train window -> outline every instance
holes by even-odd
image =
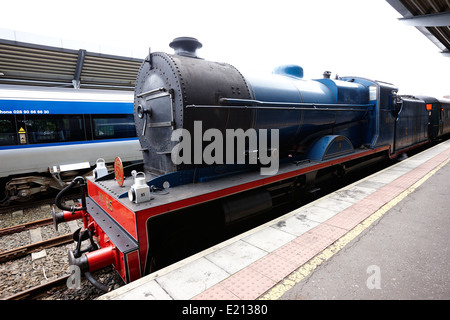
[[[81,141],[86,140],[84,127],[83,126],[83,119],[81,115],[53,115],[49,116],[33,115],[28,115],[24,121],[29,141],[30,144],[41,143],[49,143],[71,141]]]
[[[92,115],[92,123],[93,139],[102,139],[123,138],[136,137],[136,132],[134,122],[134,117],[130,114],[124,115]]]
[[[17,129],[16,131],[14,116],[12,115],[3,115],[0,119],[0,146],[7,145],[16,145],[17,143]]]

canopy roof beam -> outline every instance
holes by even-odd
[[[80,82],[81,74],[83,66],[86,53],[86,50],[82,49],[81,48],[78,52],[78,57],[75,72],[74,77],[72,81],[72,83],[75,89],[79,89],[80,87]]]

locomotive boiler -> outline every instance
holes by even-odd
[[[194,153],[191,160],[179,165],[175,165],[170,153],[178,142],[171,139],[174,130],[182,128],[193,134],[195,121],[202,124],[200,136],[210,128],[220,130],[224,136],[227,129],[242,129],[245,133],[250,127],[260,134],[260,129],[273,130],[279,130],[279,157],[284,158],[304,152],[313,141],[326,135],[335,135],[344,136],[349,140],[347,148],[356,148],[372,142],[364,134],[367,129],[369,113],[375,109],[374,101],[378,98],[374,95],[377,87],[371,88],[367,82],[356,81],[352,79],[338,80],[325,79],[315,80],[304,80],[302,67],[291,65],[278,67],[273,73],[264,78],[244,76],[236,68],[229,64],[209,61],[199,58],[196,51],[201,45],[195,38],[177,38],[170,44],[175,50],[175,54],[157,53],[150,54],[142,65],[137,78],[135,93],[135,120],[139,138],[143,149],[145,169],[157,175],[193,168],[191,164],[204,164],[194,160]],[[192,146],[192,150],[203,151],[204,147]],[[259,152],[247,148],[246,155]],[[226,163],[225,159],[221,159],[218,164]]]
[[[83,219],[85,230],[76,232],[77,249],[69,252],[69,262],[80,269],[98,287],[106,289],[91,278],[90,272],[112,264],[127,284],[175,261],[172,252],[179,251],[190,254],[189,244],[197,242],[207,246],[211,238],[250,219],[261,216],[283,204],[301,200],[304,194],[320,186],[382,159],[391,158],[429,142],[428,131],[432,117],[428,113],[424,101],[413,97],[399,97],[395,85],[358,77],[341,77],[333,80],[326,71],[323,79],[303,80],[303,69],[295,65],[280,66],[265,77],[245,76],[230,64],[210,61],[200,58],[196,52],[202,45],[196,38],[175,38],[170,45],[175,51],[174,55],[158,52],[150,53],[141,66],[136,82],[134,104],[134,119],[143,155],[143,165],[123,168],[120,158],[116,158],[114,172],[86,179],[77,178],[59,194],[55,202],[62,212],[54,213],[54,224],[75,219]],[[66,190],[80,185],[84,191],[81,205],[68,208],[59,201]],[[88,249],[80,249],[82,241],[91,241]],[[268,172],[260,171],[269,165],[276,168]],[[267,163],[266,157],[277,163]]]

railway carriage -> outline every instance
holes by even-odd
[[[439,139],[446,135],[450,134],[450,100],[441,98],[439,99],[433,97],[427,96],[418,96],[418,98],[424,101],[426,105],[426,109],[429,115],[429,121],[430,125],[429,130],[429,135],[430,139]]]

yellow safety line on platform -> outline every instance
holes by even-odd
[[[354,239],[392,208],[414,191],[422,184],[450,161],[450,158],[449,158],[429,172],[410,187],[393,199],[387,203],[370,216],[360,223],[346,234],[307,262],[287,277],[280,283],[268,291],[257,300],[278,300],[281,296],[306,277],[324,262],[331,258],[335,254],[345,247],[350,242]]]

